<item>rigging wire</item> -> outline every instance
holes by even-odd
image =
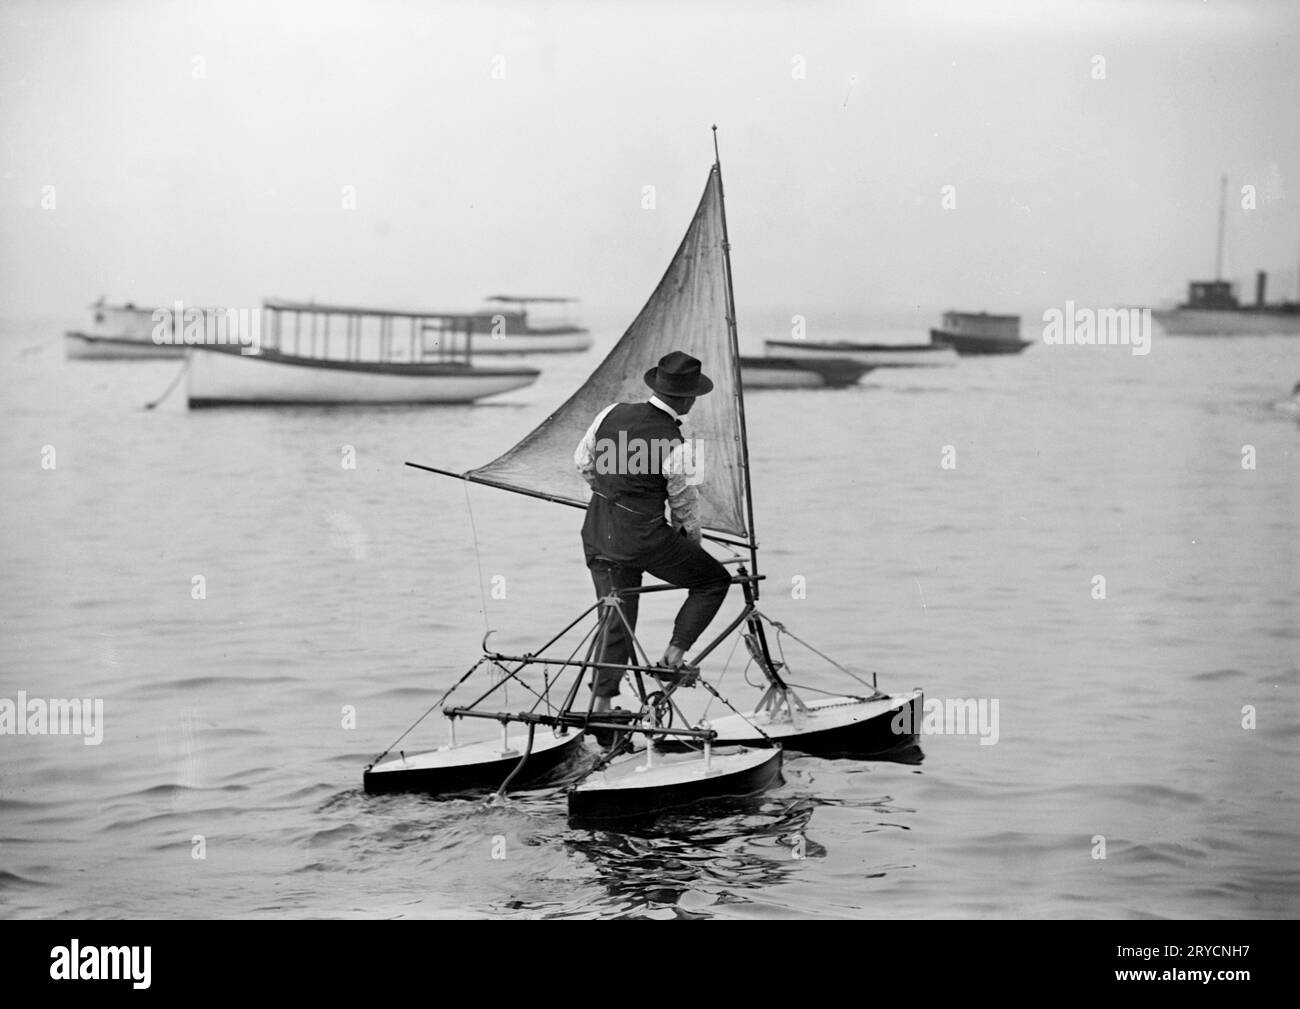
[[[843,699],[844,695],[840,692],[830,691],[824,689],[786,680],[787,686],[799,690],[815,692],[826,696],[837,697]],[[853,701],[864,700],[860,698],[853,698]]]
[[[535,711],[538,704],[546,700],[545,696],[541,694],[531,685],[517,675],[520,670],[509,670],[496,659],[492,659],[491,664],[502,676],[484,696],[488,696],[497,689],[506,687],[509,680],[514,679],[527,691],[537,698],[530,711]],[[508,706],[508,695],[506,695],[505,705]],[[483,698],[475,702],[476,706]]]
[[[553,684],[549,675],[550,665],[542,658],[544,687],[538,702],[534,702],[530,712],[536,712],[539,702],[545,702],[548,714],[559,709],[550,702],[550,691]],[[593,628],[579,640],[568,657],[568,662],[572,662],[577,654],[597,629]],[[556,675],[554,683],[558,683],[568,664],[561,666]],[[580,670],[579,674],[580,678],[582,674]]]
[[[487,660],[486,655],[467,670],[458,681],[446,690],[441,697],[422,714],[378,756],[372,763],[371,767],[385,756],[431,713],[441,705],[454,690],[462,684]]]
[[[798,637],[787,629],[784,624],[771,618],[761,611],[755,611],[759,616],[770,624],[778,631],[778,635],[785,634],[833,666],[863,685],[868,687],[873,691],[873,695],[881,693],[878,688]]]
[[[722,671],[718,679],[719,688],[729,669],[737,648],[741,639],[741,635],[737,635]],[[706,718],[712,704],[712,697],[705,708],[701,718]],[[748,679],[746,675],[750,663],[747,663],[745,669],[741,672],[748,684]],[[752,657],[750,661],[752,664]]]
[[[469,481],[463,481],[467,510],[470,523],[478,576],[478,584],[480,591],[482,611],[486,630],[490,630],[487,614],[487,599],[484,585],[479,543],[469,490]]]

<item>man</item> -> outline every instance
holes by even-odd
[[[680,670],[687,652],[715,616],[730,586],[730,575],[702,546],[695,467],[703,462],[678,429],[697,398],[714,388],[697,358],[674,350],[645,374],[645,383],[656,393],[645,403],[615,403],[598,414],[575,451],[574,463],[593,491],[582,530],[585,557],[599,598],[604,599],[613,589],[639,587],[644,570],[670,584],[689,589],[660,664]],[[611,615],[603,650],[597,648],[597,661],[616,664],[637,663],[632,637],[616,613]],[[593,711],[608,712],[622,682],[622,670],[597,670],[593,680]],[[636,630],[639,594],[622,597],[620,607],[630,629]],[[665,517],[665,503],[671,511],[671,524]]]

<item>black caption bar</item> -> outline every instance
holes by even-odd
[[[10,921],[0,923],[0,957],[7,991],[78,999],[245,995],[281,992],[340,1000],[408,989],[478,994],[528,998],[576,977],[556,935],[512,927],[508,935],[465,921]],[[772,920],[730,943],[673,942],[671,959],[689,971],[747,972],[777,949],[789,960],[790,971],[765,972],[765,994],[778,975],[789,987],[786,997],[799,998],[811,970],[824,977],[843,970],[845,983],[872,993],[963,995],[1013,990],[1083,993],[1161,988],[1247,994],[1261,984],[1284,984],[1291,975],[1282,965],[1280,922],[899,921],[879,918],[832,935],[810,936],[798,925]],[[628,936],[610,930],[584,936],[584,946],[606,947],[616,962],[627,962]]]

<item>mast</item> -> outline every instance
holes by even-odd
[[[1221,174],[1220,201],[1216,255],[1215,278],[1216,282],[1222,280],[1222,263],[1225,227],[1227,175]]]
[[[749,545],[751,560],[751,574],[758,575],[756,531],[754,521],[744,400],[741,378],[740,357],[729,239],[726,219],[725,198],[717,139],[717,127],[715,123],[712,128],[715,157],[714,169],[718,176],[724,270],[726,284],[727,322],[731,353],[733,376],[741,449],[741,464],[744,486]],[[759,583],[756,579],[752,584],[755,600],[759,594]]]

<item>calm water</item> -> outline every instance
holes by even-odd
[[[1032,347],[1019,359],[964,360],[955,368],[873,375],[849,392],[753,394],[749,417],[767,612],[822,649],[898,689],[923,685],[930,697],[998,699],[999,739],[928,734],[920,766],[788,758],[784,786],[723,817],[681,817],[639,837],[568,828],[562,795],[537,793],[502,807],[362,794],[361,769],[475,659],[486,627],[497,646],[534,647],[589,599],[574,510],[433,477],[402,466],[409,459],[460,470],[503,451],[567,395],[617,333],[605,328],[592,355],[551,362],[536,386],[480,408],[186,412],[181,396],[144,412],[176,372],[176,363],[64,362],[57,334],[76,319],[4,324],[0,450],[6,515],[0,535],[0,696],[103,698],[103,744],[56,736],[0,736],[0,913],[10,916],[646,916],[663,917],[1295,916],[1300,910],[1300,566],[1300,426],[1270,408],[1300,377],[1300,339],[1163,340],[1144,358],[1122,348]],[[663,597],[643,609],[647,642],[662,647],[672,607]],[[732,668],[722,691],[747,704],[755,698]],[[356,448],[356,470],[341,466],[341,447]],[[828,687],[847,686],[812,670],[804,678]],[[956,469],[940,467],[944,445],[956,449]],[[1242,469],[1244,445],[1255,447],[1256,469]],[[442,742],[432,728],[404,746]],[[1093,599],[1094,575],[1105,576],[1106,599]],[[499,575],[507,598],[482,595]],[[205,579],[206,599],[192,599],[193,577]],[[806,579],[806,598],[791,598],[794,577]]]

